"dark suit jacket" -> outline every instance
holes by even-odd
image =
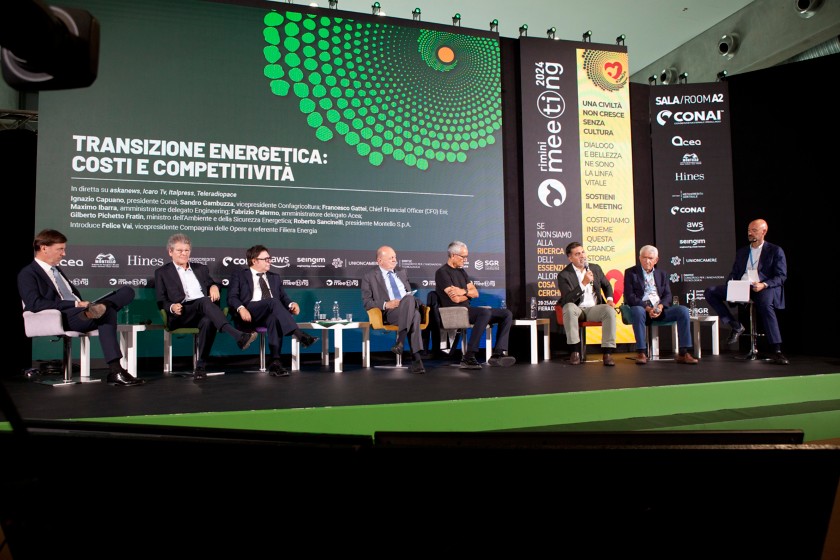
[[[638,264],[625,270],[624,275],[624,301],[627,305],[634,306],[644,306],[641,299],[644,297],[645,287],[644,272],[641,266]],[[654,267],[653,273],[655,286],[663,307],[670,307],[672,300],[672,296],[667,275],[664,271]]]
[[[574,269],[574,265],[570,262],[558,275],[558,287],[561,291],[560,305],[565,305],[569,303],[574,303],[579,305],[583,299],[583,292]],[[613,297],[613,289],[611,284],[607,279],[600,266],[596,264],[590,264],[589,267],[594,276],[593,287],[596,304],[606,304],[606,297]]]
[[[22,269],[18,275],[18,286],[19,294],[24,304],[24,309],[28,311],[37,312],[47,309],[67,310],[75,307],[75,301],[63,300],[55,287],[53,281],[37,262],[33,259],[31,263]],[[72,292],[81,300],[83,299],[80,293],[72,283],[68,281]],[[60,267],[56,267],[64,278],[67,279]]]
[[[231,313],[233,313],[241,306],[245,306],[252,301],[254,290],[254,286],[253,277],[250,268],[245,268],[237,271],[232,274],[230,278],[230,283],[228,287],[227,304]],[[284,308],[288,309],[292,301],[282,286],[282,277],[278,274],[272,271],[268,271],[265,276],[273,297],[281,302]]]
[[[168,313],[171,306],[176,303],[183,303],[186,296],[175,264],[170,262],[158,268],[155,272],[155,282],[156,298],[159,308],[163,309]],[[209,296],[210,286],[219,285],[211,278],[208,266],[199,263],[190,263],[193,272],[200,283],[205,296]]]
[[[765,291],[769,291],[768,295],[772,295],[774,307],[781,309],[785,308],[784,295],[784,285],[787,275],[786,255],[780,246],[764,241],[758,265],[759,280],[767,284]],[[726,280],[740,280],[745,272],[749,257],[750,245],[738,248],[732,270]]]
[[[363,305],[366,310],[374,308],[383,309],[386,302],[391,299],[379,266],[376,267],[365,273],[362,278],[361,287],[361,292]],[[407,291],[412,291],[405,270],[397,266],[394,270],[395,274],[401,281]]]

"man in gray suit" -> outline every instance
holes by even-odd
[[[403,269],[397,269],[397,260],[395,250],[388,246],[381,246],[376,253],[378,266],[368,272],[362,277],[361,290],[363,305],[366,310],[376,308],[382,309],[384,323],[399,326],[396,343],[391,349],[395,354],[402,355],[404,339],[408,336],[413,360],[409,368],[410,373],[426,373],[420,355],[422,346],[419,303],[412,295],[407,275]]]

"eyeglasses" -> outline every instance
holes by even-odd
[[[271,260],[271,257],[267,257],[263,258],[254,258],[254,260],[259,261],[265,261],[267,262]]]
[[[453,254],[454,257],[457,257],[465,260],[468,258],[468,254],[466,255]]]

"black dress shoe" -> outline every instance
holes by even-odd
[[[739,328],[732,330],[728,339],[727,340],[727,345],[732,345],[737,343],[740,337],[745,331],[745,327],[739,324]]]
[[[420,374],[424,374],[425,370],[424,365],[422,361],[418,359],[411,362],[409,369],[409,373]]]
[[[136,378],[129,373],[126,369],[121,368],[120,370],[109,373],[105,380],[109,384],[117,386],[137,386],[145,384],[145,381]]]
[[[287,369],[283,367],[282,363],[278,360],[274,360],[269,366],[268,371],[270,376],[281,377],[286,377],[290,375],[290,373]]]
[[[615,362],[613,358],[611,353],[605,353],[602,359],[604,367],[605,366],[615,366]]]
[[[789,365],[789,360],[780,352],[775,352],[771,359],[772,363],[780,365]]]
[[[395,354],[399,355],[403,353],[403,345],[401,344],[394,344],[396,345],[392,346],[391,351]]]
[[[570,365],[580,365],[581,363],[581,357],[580,352],[576,352],[572,351],[570,355],[569,361]]]
[[[308,348],[320,339],[318,337],[314,337],[308,334],[304,333],[303,335],[299,337],[299,341],[303,348]]]
[[[251,333],[242,333],[242,334],[237,342],[237,346],[243,351],[247,349],[250,345],[258,336],[256,332]]]
[[[195,369],[193,377],[193,382],[199,382],[203,381],[207,379],[207,372],[204,366],[199,365]]]

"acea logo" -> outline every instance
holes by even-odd
[[[547,179],[541,183],[538,189],[538,197],[541,203],[548,207],[559,207],[564,203],[567,195],[565,187],[562,182],[554,179]]]

